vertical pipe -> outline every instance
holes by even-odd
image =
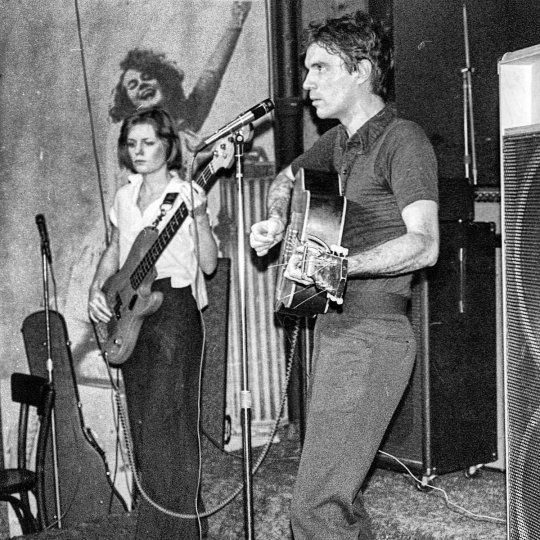
[[[303,151],[303,101],[301,83],[301,68],[299,54],[299,49],[301,17],[301,0],[276,0],[271,3],[273,70],[273,77],[275,112],[275,152],[276,170],[280,170],[288,164]]]
[[[283,169],[295,158],[303,152],[303,115],[302,70],[300,56],[301,20],[301,0],[274,0],[271,4],[271,37],[273,64],[272,75],[274,92],[275,114],[274,112],[275,124],[274,138],[276,171]],[[301,359],[301,366],[297,366],[293,372],[290,386],[287,390],[288,396],[288,417],[293,424],[297,422],[302,426],[303,408],[302,397],[299,390],[300,373],[305,362]]]

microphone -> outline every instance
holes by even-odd
[[[206,138],[197,146],[196,151],[197,152],[227,135],[232,133],[238,130],[244,126],[258,119],[272,111],[274,108],[274,102],[270,99],[266,99],[240,115],[234,120],[230,122],[226,125],[219,129],[214,133]]]
[[[37,214],[35,219],[41,239],[41,246],[44,253],[49,263],[52,262],[50,249],[49,244],[49,240],[44,214]]]

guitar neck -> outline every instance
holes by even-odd
[[[189,214],[186,204],[182,202],[167,224],[157,238],[130,276],[130,282],[133,289],[137,289],[154,266],[158,259],[183,223],[185,219]],[[194,182],[207,191],[210,180],[214,173],[213,165],[209,164],[202,172]]]

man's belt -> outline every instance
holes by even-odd
[[[364,292],[351,290],[346,292],[345,297],[345,302],[348,306],[353,302],[355,306],[354,310],[357,314],[366,316],[375,315],[393,314],[406,315],[408,303],[408,298],[398,294],[392,293],[370,292]]]

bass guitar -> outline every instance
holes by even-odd
[[[135,241],[122,268],[115,274],[106,280],[103,289],[113,315],[108,323],[96,323],[94,327],[101,352],[108,363],[116,367],[122,365],[133,352],[144,318],[158,310],[163,300],[163,293],[150,291],[157,274],[155,264],[190,212],[185,203],[181,204],[161,232],[155,227],[147,227],[140,232]],[[225,139],[216,146],[212,159],[195,181],[201,187],[207,192],[214,176],[220,169],[230,167],[234,159],[234,145],[232,140]]]
[[[330,302],[342,303],[347,275],[347,250],[341,247],[347,200],[342,194],[341,180],[337,174],[305,169],[300,169],[296,176],[291,200],[290,219],[281,247],[278,278],[276,287],[275,312],[303,316],[311,316],[327,312]],[[302,261],[301,266],[303,276],[313,281],[311,285],[304,285],[286,277],[286,267],[293,253],[298,253],[301,246]]]

